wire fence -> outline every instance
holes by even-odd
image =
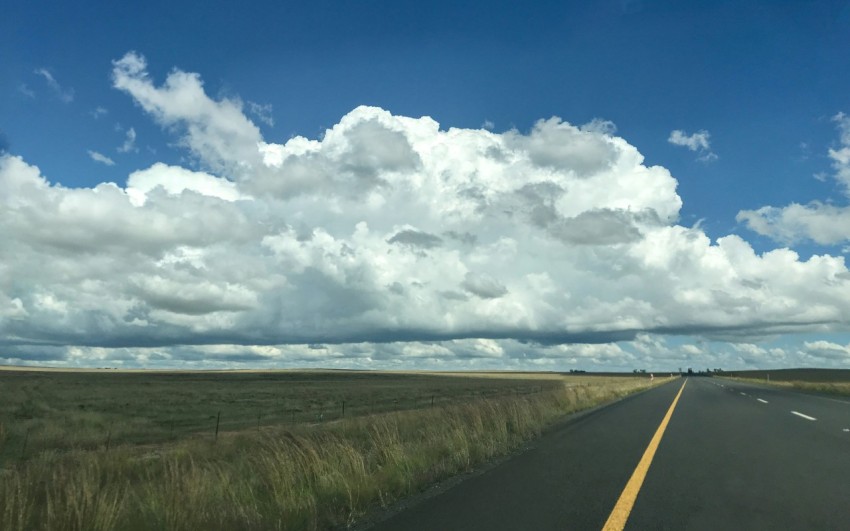
[[[540,385],[526,385],[484,388],[454,389],[449,393],[415,393],[392,395],[378,393],[368,396],[322,398],[295,403],[291,400],[282,400],[279,406],[266,403],[256,406],[233,404],[211,404],[209,410],[203,413],[174,411],[164,415],[160,412],[152,413],[149,418],[123,418],[119,416],[97,426],[77,426],[70,417],[36,418],[5,418],[0,421],[0,464],[28,459],[46,450],[61,451],[79,449],[107,451],[119,445],[162,444],[189,437],[195,437],[215,441],[223,434],[273,426],[307,426],[376,414],[440,407],[487,399],[533,395],[555,388],[558,384],[544,383]]]

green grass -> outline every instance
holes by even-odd
[[[0,529],[18,530],[65,529],[210,529],[326,529],[349,525],[371,512],[439,481],[513,451],[567,413],[608,401],[649,386],[648,380],[636,378],[563,377],[556,375],[492,375],[488,377],[412,374],[373,374],[381,378],[362,380],[362,373],[335,375],[303,373],[295,380],[314,382],[300,389],[311,401],[343,392],[347,398],[354,377],[366,397],[368,388],[394,405],[396,393],[443,389],[443,401],[430,407],[430,396],[417,407],[369,414],[365,407],[360,414],[321,423],[275,424],[223,432],[217,441],[187,432],[177,442],[134,444],[127,440],[106,450],[104,445],[91,449],[59,445],[35,451],[26,459],[8,462],[0,477]],[[106,390],[88,389],[93,410],[111,411],[109,407],[95,408],[98,394],[105,400],[118,400],[122,386],[113,388],[107,379],[99,382]],[[180,390],[203,398],[208,391],[217,396],[225,391],[184,384]],[[79,392],[71,383],[81,381],[70,378],[66,389],[53,387],[55,395],[67,397]],[[231,397],[258,393],[262,386],[252,391],[222,384]],[[51,399],[42,399],[39,412],[64,410]],[[135,398],[144,399],[145,378],[157,375],[142,374]],[[161,392],[163,381],[148,386]],[[214,378],[228,380],[233,374],[218,374]],[[187,409],[204,405],[184,404]],[[158,418],[152,412],[145,419]]]
[[[182,439],[189,436],[213,438],[220,412],[220,432],[236,431],[265,426],[289,426],[330,421],[347,417],[460,403],[483,397],[513,396],[537,393],[557,384],[553,376],[531,374],[495,377],[463,377],[446,374],[339,371],[196,372],[40,371],[0,370],[0,464],[18,461],[47,450],[95,449],[124,444],[155,444]]]

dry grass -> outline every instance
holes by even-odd
[[[730,379],[782,388],[800,390],[800,391],[841,396],[850,396],[850,382],[823,382],[801,381],[796,380],[784,381],[774,379],[741,377],[735,377]]]
[[[850,369],[798,369],[785,369],[750,371],[735,371],[723,374],[725,376],[737,380],[763,384],[808,392],[845,396],[850,396]]]
[[[276,426],[227,434],[214,443],[208,439],[192,438],[156,447],[121,446],[107,451],[46,451],[3,471],[0,480],[0,529],[19,530],[76,529],[166,529],[170,530],[219,529],[325,529],[350,525],[369,511],[416,492],[438,481],[510,452],[567,413],[608,401],[650,386],[647,379],[587,379],[583,381],[552,380],[544,392],[486,397],[419,409],[360,416],[317,425]]]

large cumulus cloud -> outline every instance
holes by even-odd
[[[177,345],[244,345],[317,355],[308,345],[366,342],[373,351],[443,356],[447,350],[463,353],[525,352],[529,342],[546,346],[536,358],[634,359],[641,354],[603,343],[643,338],[646,333],[687,334],[740,341],[788,331],[846,331],[850,312],[850,275],[841,257],[815,256],[805,262],[787,248],[759,255],[737,235],[712,241],[698,228],[677,225],[681,203],[675,180],[665,168],[646,166],[639,150],[597,122],[579,128],[557,118],[541,120],[529,132],[444,128],[428,117],[410,118],[372,107],[357,107],[317,139],[294,137],[281,144],[263,138],[237,99],[214,100],[205,93],[200,75],[174,70],[160,86],[150,78],[144,58],[132,52],[114,63],[113,83],[190,150],[197,163],[191,169],[158,163],[130,174],[125,183],[73,189],[54,184],[35,165],[10,153],[0,159],[0,344],[25,351],[35,345],[73,345],[77,348],[178,349]],[[354,357],[358,349],[349,345],[341,350]]]

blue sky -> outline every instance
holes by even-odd
[[[738,234],[758,254],[788,247],[804,261],[817,254],[843,260],[850,236],[847,181],[841,179],[842,163],[837,154],[844,146],[841,112],[850,112],[849,8],[845,2],[675,2],[618,0],[587,3],[465,2],[405,5],[394,2],[229,3],[188,4],[177,2],[61,4],[7,1],[0,27],[0,126],[9,154],[38,169],[48,182],[85,190],[110,181],[125,189],[130,175],[162,163],[240,183],[240,177],[210,161],[187,134],[193,121],[145,106],[141,93],[116,87],[116,63],[131,53],[144,58],[144,71],[155,89],[174,71],[197,74],[210,101],[239,101],[243,113],[259,130],[264,142],[281,145],[296,136],[319,140],[357,106],[377,107],[399,117],[432,117],[444,131],[452,127],[532,136],[536,122],[556,116],[574,126],[605,119],[617,127],[609,131],[645,156],[644,166],[663,166],[675,180],[681,205],[671,223],[703,232],[714,246],[721,237]],[[739,341],[725,328],[707,341],[721,341],[730,354],[739,343],[794,349],[822,340],[841,348],[850,342],[845,308],[837,307],[788,334],[762,329]],[[480,322],[459,335],[445,327],[419,334],[420,326],[400,327],[404,340],[525,340],[523,333],[496,332]],[[36,327],[25,333],[7,322],[4,343],[29,348],[50,336],[64,361],[80,337]],[[164,333],[161,345],[201,342],[197,330],[211,330],[176,318],[148,325]],[[224,324],[217,334],[223,345],[286,344],[287,339]],[[642,322],[633,329],[680,344],[706,340],[683,325],[668,335]],[[386,229],[435,234],[447,227],[422,228],[411,220],[394,220]],[[305,220],[339,238],[348,221]],[[371,332],[349,336],[381,345],[389,326],[385,323]],[[7,298],[26,307],[22,286],[7,279]],[[643,298],[626,289],[600,298],[611,303]],[[819,363],[816,358],[771,358],[767,353],[762,363]],[[801,215],[818,223],[802,224],[790,204],[807,205],[819,201]],[[513,293],[519,291],[493,267],[486,273]],[[116,332],[115,347],[148,348],[134,341]],[[622,361],[623,366],[642,360],[639,348],[614,341],[638,358]],[[677,129],[694,149],[669,141]],[[688,325],[694,330],[719,327],[694,319]],[[569,368],[569,356],[547,353]],[[849,357],[821,360],[832,364],[850,361]],[[484,308],[465,309],[481,318]],[[528,331],[517,321],[506,328]],[[288,217],[303,218],[292,205]],[[781,328],[789,323],[785,317],[773,324]],[[70,302],[70,312],[87,313]],[[693,144],[703,131],[704,146]],[[606,357],[589,357],[604,366]],[[182,325],[196,332],[180,334]],[[323,342],[320,332],[309,341]],[[387,353],[385,359],[407,359]]]
[[[156,149],[159,157],[172,157],[161,132],[109,85],[110,62],[135,49],[150,59],[152,75],[160,77],[173,67],[203,74],[210,91],[272,105],[275,127],[260,126],[279,142],[295,134],[315,136],[356,105],[376,105],[407,116],[431,116],[447,126],[477,127],[489,120],[498,129],[528,129],[535,120],[556,115],[576,124],[598,117],[615,122],[621,135],[639,148],[649,163],[667,166],[679,180],[684,222],[705,218],[705,228],[716,237],[738,229],[733,217],[740,209],[836,197],[835,185],[811,177],[830,168],[825,153],[835,135],[829,118],[847,107],[850,78],[845,52],[850,40],[850,11],[843,2],[648,2],[612,1],[574,7],[566,3],[470,3],[411,7],[389,2],[260,3],[249,9],[227,2],[190,6],[170,2],[131,5],[13,2],[3,28],[3,130],[17,152],[37,161],[48,176],[62,171],[64,183],[90,185],[105,179],[120,181],[127,170],[158,158],[149,152],[122,158],[108,171],[90,163],[88,149],[112,153],[123,140],[115,125],[137,129],[140,144]],[[718,160],[708,165],[666,141],[671,129],[709,130]],[[64,106],[34,70],[46,67],[66,90],[74,90],[74,101]],[[82,121],[99,106],[110,112],[99,120]],[[24,85],[37,96],[31,99],[19,91]]]

